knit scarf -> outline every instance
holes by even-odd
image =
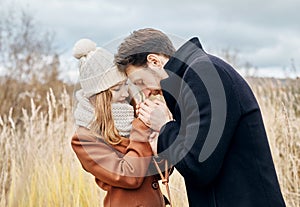
[[[132,106],[127,103],[113,103],[112,106],[112,114],[115,126],[121,136],[128,137],[129,137],[130,132],[132,127],[131,125],[134,118],[134,110]],[[87,128],[90,129],[90,125],[92,122],[94,118],[94,108],[87,98],[84,95],[83,90],[78,90],[75,95],[75,97],[78,103],[74,111],[74,115],[75,123],[78,126],[82,126]]]
[[[132,106],[130,104],[126,103],[113,103],[112,106],[112,113],[116,129],[117,129],[120,135],[125,137],[129,137],[132,126],[132,122],[134,118],[134,110]]]

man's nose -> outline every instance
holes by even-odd
[[[147,88],[143,89],[142,91],[146,97],[147,99],[151,94],[151,90]]]

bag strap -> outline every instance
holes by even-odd
[[[165,160],[165,176],[163,176],[162,172],[158,165],[158,164],[154,158],[153,159],[154,163],[157,170],[161,178],[163,184],[165,185],[168,196],[168,199],[170,203],[170,207],[172,207],[172,203],[171,198],[170,190],[168,182],[169,182],[169,175],[168,166],[168,162],[169,161]]]

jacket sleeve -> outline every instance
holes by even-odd
[[[225,104],[226,114],[226,120],[224,130],[214,151],[208,158],[202,161],[199,160],[200,153],[208,136],[208,135],[212,122],[218,122],[220,117],[216,116],[217,118],[213,120],[210,99],[205,83],[201,80],[193,70],[187,70],[184,77],[184,81],[186,84],[181,85],[180,95],[177,101],[180,109],[180,115],[173,114],[175,118],[180,116],[181,120],[173,121],[166,123],[161,130],[158,140],[158,153],[170,161],[185,178],[194,180],[201,185],[206,185],[213,181],[219,172],[220,170],[232,136],[237,125],[239,109],[239,103],[233,101],[233,95],[232,82],[225,71],[221,71],[220,76],[224,85],[227,103],[230,102],[230,107],[236,107],[228,112],[228,108]],[[200,68],[204,70],[209,63],[199,63],[192,66],[196,70]],[[214,139],[219,138],[211,136]],[[232,111],[237,115],[233,115]],[[230,122],[226,121],[230,119]]]
[[[144,175],[146,174],[152,153],[151,148],[148,142],[145,142],[150,132],[139,119],[134,119],[131,133],[134,137],[130,140],[128,145],[122,154],[102,139],[98,139],[94,136],[86,129],[82,127],[79,127],[76,134],[72,138],[71,144],[73,149],[82,165],[84,169],[94,175],[96,179],[107,185],[124,188],[132,189],[137,188],[142,184]]]

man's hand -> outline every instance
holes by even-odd
[[[154,100],[152,101],[148,99],[144,102],[140,104],[139,105],[137,110],[138,118],[139,118],[149,127],[154,130],[159,132],[162,126],[173,119],[172,115],[165,103],[159,100]]]

